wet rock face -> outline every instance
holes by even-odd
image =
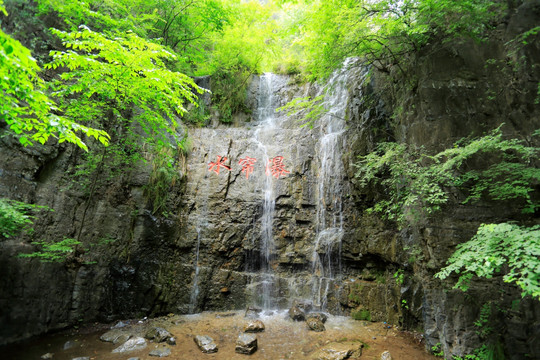
[[[482,345],[474,325],[484,304],[497,302],[503,312],[493,311],[490,320],[495,328],[501,329],[500,342],[509,358],[518,359],[528,354],[539,352],[537,330],[540,323],[540,307],[525,300],[512,308],[510,298],[520,298],[519,291],[504,284],[500,278],[474,281],[468,293],[443,290],[441,283],[432,277],[443,266],[458,244],[471,239],[480,224],[502,222],[511,219],[524,219],[519,206],[510,203],[503,205],[487,201],[476,204],[462,204],[458,194],[451,194],[457,198],[448,204],[439,216],[434,216],[421,225],[399,232],[389,224],[364,214],[356,220],[354,236],[344,239],[343,250],[347,263],[360,264],[372,273],[363,273],[345,286],[340,301],[344,307],[369,309],[372,318],[413,327],[421,323],[425,330],[427,348],[441,342],[446,356],[463,356],[471,353]],[[436,152],[449,147],[457,140],[463,137],[482,135],[504,123],[503,132],[510,138],[528,139],[538,124],[540,108],[530,106],[537,97],[538,81],[530,82],[530,78],[540,79],[540,69],[530,65],[540,62],[539,42],[537,37],[512,55],[507,43],[531,27],[533,18],[538,25],[540,18],[540,0],[511,2],[514,6],[504,23],[499,24],[489,40],[481,44],[470,42],[439,44],[433,43],[416,55],[412,74],[417,80],[414,89],[403,87],[392,96],[388,96],[386,78],[374,77],[370,86],[373,91],[372,105],[365,104],[364,89],[352,89],[359,94],[352,99],[357,105],[351,114],[356,124],[366,123],[355,130],[352,142],[356,152],[362,154],[372,151],[375,141],[397,141]],[[358,207],[366,207],[385,195],[384,191],[358,188]],[[404,270],[403,282],[399,284],[384,271],[391,266]],[[519,69],[509,70],[506,60],[519,58],[528,60]],[[404,111],[395,111],[395,122],[388,121],[394,105]],[[512,313],[512,322],[522,326],[508,326],[508,313]],[[529,144],[540,145],[536,139]],[[538,223],[537,219],[528,218],[533,223]],[[453,286],[450,282],[443,286]]]

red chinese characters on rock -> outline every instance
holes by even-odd
[[[276,157],[269,159],[266,165],[266,175],[275,177],[277,179],[286,175],[290,173],[285,167],[284,160],[284,156],[276,156]],[[245,173],[247,179],[249,179],[249,176],[253,173],[257,159],[247,156],[239,160],[238,164],[242,166],[241,172]],[[221,167],[231,172],[231,167],[224,164],[228,158],[224,156],[219,156],[218,154],[216,162],[210,162],[208,165],[208,170],[214,172],[219,175]]]
[[[281,176],[285,176],[285,174],[290,173],[289,171],[285,170],[285,166],[283,162],[283,156],[277,156],[273,158],[268,160],[266,167],[266,175],[268,176],[272,175],[273,177],[278,178]]]
[[[246,175],[246,179],[249,179],[249,175],[253,172],[254,168],[254,165],[257,160],[248,156],[249,157],[244,158],[239,160],[239,163],[242,167],[242,173],[243,171]]]
[[[217,158],[218,158],[217,162],[210,162],[209,165],[209,171],[213,171],[217,174],[221,173],[220,172],[220,168],[222,167],[229,171],[232,169],[228,166],[224,164],[227,159],[227,157],[223,157],[218,155]]]

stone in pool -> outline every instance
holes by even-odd
[[[171,355],[171,349],[165,346],[162,346],[158,348],[153,350],[149,353],[149,356],[160,357],[166,357],[170,355]]]
[[[305,314],[300,307],[296,306],[292,306],[289,310],[288,313],[290,318],[295,321],[304,321],[305,319]]]
[[[218,351],[218,347],[217,346],[212,338],[206,335],[198,335],[194,337],[195,344],[196,343],[200,350],[204,353],[214,353]]]
[[[130,334],[122,330],[118,329],[114,329],[107,332],[100,337],[100,341],[110,342],[114,344],[125,343],[131,336]]]
[[[265,326],[263,322],[259,320],[253,320],[255,321],[251,321],[245,326],[244,331],[244,332],[248,333],[252,333],[261,332],[265,330]]]
[[[235,350],[237,353],[249,355],[254,353],[257,349],[257,337],[254,335],[243,333],[244,334],[240,334],[237,340]]]
[[[152,340],[157,343],[166,341],[169,338],[173,336],[170,332],[165,329],[160,327],[153,327],[146,333],[145,338]]]
[[[328,317],[325,313],[315,312],[314,313],[310,313],[306,315],[306,319],[315,318],[316,318],[322,321],[322,323],[326,323]]]
[[[308,329],[316,332],[320,332],[325,331],[325,327],[323,323],[319,318],[313,317],[309,317],[306,321]]]
[[[332,343],[327,345],[323,348],[318,350],[312,355],[311,360],[343,360],[351,358],[359,358],[362,353],[362,345],[357,343]]]
[[[139,350],[146,348],[147,344],[145,339],[141,337],[133,337],[125,342],[124,344],[113,350],[111,351],[114,353],[121,353]]]

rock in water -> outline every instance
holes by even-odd
[[[131,336],[131,335],[124,331],[118,329],[114,329],[107,332],[100,337],[100,340],[107,342],[110,342],[114,344],[125,343]]]
[[[237,353],[250,355],[250,354],[254,353],[257,349],[257,338],[255,335],[247,334],[243,333],[245,334],[240,334],[237,340],[235,350]]]
[[[244,329],[244,332],[248,333],[252,333],[261,332],[265,330],[265,326],[263,322],[259,320],[254,320],[256,321],[252,321],[247,324]]]
[[[53,359],[53,354],[51,353],[47,353],[43,355],[42,354],[41,359],[47,360],[48,359]]]
[[[76,346],[77,345],[75,341],[70,340],[66,342],[63,347],[63,350],[67,350],[72,348]]]
[[[385,351],[381,354],[380,359],[381,360],[393,360],[393,359],[389,351]]]
[[[248,307],[245,312],[244,316],[248,318],[252,318],[253,319],[258,317],[260,312],[262,311],[262,309],[253,307]]]
[[[306,321],[308,329],[309,329],[316,332],[320,332],[325,331],[325,327],[322,321],[318,318],[314,317],[311,317],[306,320]]]
[[[162,357],[166,357],[170,355],[171,355],[171,349],[165,346],[162,346],[162,347],[152,350],[149,354],[149,356]]]
[[[304,321],[305,319],[305,313],[297,306],[292,306],[289,310],[289,312],[288,313],[290,318],[295,321]]]
[[[194,339],[195,342],[199,348],[203,353],[214,353],[218,351],[218,347],[217,346],[212,338],[206,335],[196,335]]]
[[[124,344],[113,350],[111,351],[114,353],[122,353],[132,351],[140,350],[146,348],[147,344],[145,339],[141,337],[133,337],[125,342]]]
[[[149,339],[150,340],[154,340],[154,342],[163,342],[172,337],[172,334],[167,331],[166,329],[159,327],[155,327],[151,329],[146,333],[145,338]]]
[[[362,353],[362,345],[357,343],[332,343],[327,345],[322,349],[317,350],[311,357],[312,360],[343,360],[351,358],[359,358]]]
[[[294,301],[292,306],[295,307],[297,307],[305,313],[310,312],[313,308],[313,304],[311,301],[303,300],[298,300],[298,299]]]
[[[310,313],[306,315],[306,319],[312,318],[316,318],[320,320],[323,324],[327,322],[328,317],[326,314],[322,313]]]

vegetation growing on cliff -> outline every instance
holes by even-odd
[[[418,224],[422,220],[442,209],[451,195],[460,197],[463,204],[488,200],[521,206],[523,214],[534,214],[540,206],[535,190],[540,181],[540,169],[534,164],[540,153],[540,148],[529,146],[516,139],[505,139],[499,127],[489,134],[475,139],[460,141],[453,147],[432,156],[422,149],[417,149],[396,143],[381,143],[377,151],[362,157],[357,165],[357,176],[362,186],[384,186],[388,191],[386,196],[378,200],[368,211],[380,213],[387,219],[394,220],[404,227]],[[523,290],[523,294],[540,298],[540,278],[538,270],[540,265],[540,234],[537,226],[527,227],[509,223],[482,225],[475,236],[468,242],[461,244],[449,260],[448,265],[435,276],[444,280],[453,273],[460,275],[456,287],[466,291],[473,275],[489,278],[506,268],[503,279],[508,282],[514,282]]]

